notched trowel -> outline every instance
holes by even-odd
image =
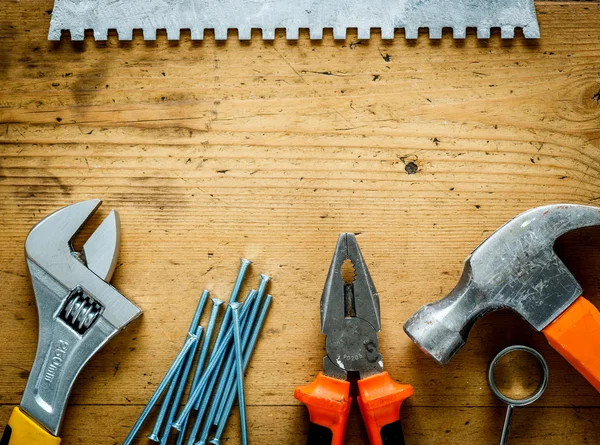
[[[216,40],[226,40],[230,29],[237,30],[239,40],[250,40],[252,29],[261,29],[263,40],[274,40],[276,29],[285,29],[287,40],[297,40],[301,29],[308,29],[311,40],[322,40],[324,29],[332,29],[334,39],[346,39],[347,28],[356,28],[360,39],[369,39],[372,28],[380,29],[382,39],[393,39],[395,29],[404,29],[406,39],[417,39],[419,28],[428,28],[430,39],[441,39],[443,28],[452,28],[454,39],[466,38],[466,28],[476,28],[478,39],[490,38],[490,28],[499,28],[503,39],[513,39],[516,28],[522,28],[525,38],[539,38],[540,34],[533,0],[281,0],[55,0],[48,39],[60,40],[62,31],[69,31],[72,41],[83,40],[85,30],[92,30],[96,40],[107,40],[108,30],[116,30],[120,40],[132,40],[133,30],[142,29],[144,40],[155,40],[157,29],[166,29],[168,40],[179,40],[181,30],[190,30],[192,40],[203,40],[205,29],[212,29]]]

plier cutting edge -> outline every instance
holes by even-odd
[[[312,383],[295,389],[295,397],[307,406],[311,422],[308,439],[308,445],[342,445],[351,404],[348,372],[359,372],[357,401],[365,424],[371,445],[405,445],[400,419],[400,407],[403,401],[414,393],[411,385],[395,383],[383,368],[382,356],[378,351],[378,340],[377,333],[380,329],[380,315],[379,298],[354,235],[350,233],[342,233],[339,238],[326,281],[321,300],[321,330],[326,336],[326,355],[323,361],[323,370]],[[342,266],[349,259],[354,267],[354,282],[345,282],[342,274]]]

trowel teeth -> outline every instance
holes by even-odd
[[[514,27],[508,26],[502,26],[501,29],[501,38],[504,39],[513,39],[515,34]]]
[[[299,38],[299,30],[296,28],[286,28],[286,39],[289,40],[298,40]]]
[[[346,28],[337,27],[333,29],[333,36],[334,40],[345,40],[346,38]]]
[[[228,30],[229,29],[220,27],[214,29],[214,39],[218,41],[226,41],[228,37]]]
[[[262,36],[263,40],[274,40],[275,38],[275,29],[271,28],[262,28]]]
[[[430,27],[429,30],[429,38],[432,40],[438,40],[442,38],[442,29],[440,28],[436,28]]]
[[[133,40],[133,31],[132,29],[122,28],[117,28],[117,32],[119,40],[125,41],[129,41]]]
[[[144,40],[148,41],[152,41],[156,40],[156,29],[152,28],[143,28],[143,36]]]
[[[480,39],[489,39],[490,37],[490,29],[488,28],[477,28],[477,38]]]
[[[358,39],[362,40],[366,40],[370,39],[370,36],[371,32],[370,28],[358,28],[357,33],[357,35]],[[383,37],[383,29],[382,31],[382,39]]]
[[[108,38],[108,29],[96,29],[93,31],[94,35],[94,39],[97,41],[106,41]],[[119,38],[123,40],[121,35],[119,35]]]
[[[466,37],[466,28],[461,28],[455,27],[457,28],[453,28],[453,38],[456,39],[465,39]]]
[[[240,41],[247,40],[251,40],[251,29],[249,28],[243,27],[245,28],[239,28],[238,31],[238,38]]]
[[[191,39],[194,40],[203,40],[204,38],[204,32],[205,32],[204,28],[191,28],[190,32],[191,34]]]
[[[392,27],[383,26],[382,28],[381,26],[381,38],[384,40],[392,40],[394,37],[394,28]]]
[[[405,28],[405,38],[408,40],[413,40],[418,38],[418,27],[408,26],[406,27]]]
[[[239,40],[250,40],[253,29],[261,30],[262,40],[275,40],[276,29],[284,29],[287,40],[298,40],[300,29],[308,29],[310,40],[323,40],[324,29],[332,30],[334,40],[346,40],[349,28],[357,28],[357,38],[363,40],[371,39],[371,29],[379,29],[382,40],[389,40],[394,39],[396,29],[404,29],[405,38],[409,40],[417,39],[419,35],[419,29],[428,29],[429,38],[433,40],[441,39],[445,28],[452,29],[454,39],[466,39],[466,28],[477,28],[477,39],[489,39],[491,34],[491,28],[500,29],[501,39],[514,39],[516,27],[522,29],[524,37],[528,39],[536,39],[540,37],[539,26],[533,17],[529,21],[518,22],[514,24],[504,25],[487,21],[477,24],[461,20],[460,23],[449,24],[437,21],[433,22],[420,23],[410,22],[405,25],[391,25],[385,22],[379,26],[362,25],[358,23],[353,23],[349,25],[334,23],[330,26],[308,26],[300,21],[296,20],[293,26],[281,26],[279,22],[273,20],[273,26],[257,26],[253,24],[242,24],[236,27],[232,26],[201,26],[204,24],[193,24],[187,27],[169,26],[165,28],[143,25],[139,27],[118,26],[118,22],[114,24],[104,21],[102,26],[92,28],[94,39],[98,41],[107,41],[109,29],[116,29],[119,40],[128,41],[133,39],[133,29],[141,29],[143,33],[143,40],[152,41],[156,40],[157,29],[166,29],[167,39],[171,41],[177,41],[181,39],[181,30],[190,31],[192,40],[204,40],[204,29],[213,29],[215,40],[219,41],[228,40],[229,30],[237,31]],[[80,41],[84,39],[84,28],[74,26],[69,28],[52,23],[47,39],[54,41],[60,40],[62,31],[69,32],[72,41]]]
[[[411,25],[401,28],[396,28],[387,26],[379,28],[381,32],[381,40],[394,40],[395,29],[404,29],[405,39],[410,40],[418,39],[420,28],[428,30],[428,37],[432,40],[440,40],[443,34],[441,27]],[[244,25],[237,28],[214,27],[214,39],[218,41],[224,41],[228,39],[229,29],[237,31],[238,39],[242,41],[251,39],[252,29],[259,29],[262,34],[262,40],[268,41],[275,40],[276,28],[251,28]],[[62,31],[69,32],[71,41],[83,41],[85,35],[84,30],[80,28],[61,29],[57,28],[51,28],[48,35],[48,41],[61,41]],[[118,39],[122,41],[133,41],[133,29],[116,27]],[[490,39],[492,29],[488,26],[470,26],[467,28],[477,28],[477,39]],[[540,35],[539,28],[531,26],[522,28],[525,39],[538,39]],[[348,28],[343,27],[324,28],[333,30],[333,40],[346,40]],[[515,39],[515,26],[500,26],[500,32],[502,39]],[[453,39],[465,39],[467,27],[458,25],[454,27],[446,27],[452,30]],[[156,41],[157,29],[145,27],[141,28],[144,41]],[[166,32],[168,41],[180,41],[182,28],[167,28]],[[93,32],[94,40],[99,41],[107,41],[109,28],[95,28]],[[309,28],[309,36],[311,40],[323,40],[324,27]],[[357,27],[357,36],[358,40],[367,40],[371,38],[371,27]],[[205,28],[185,28],[191,33],[191,40],[203,40]],[[284,28],[287,40],[299,40],[299,28],[291,27]]]
[[[311,40],[322,40],[323,38],[323,29],[321,28],[310,28],[309,31],[309,35]]]
[[[167,28],[167,39],[171,41],[180,41],[181,31],[179,28]]]
[[[76,41],[83,41],[84,39],[85,34],[84,29],[80,29],[76,28],[78,29],[70,29],[71,40]]]

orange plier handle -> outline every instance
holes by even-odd
[[[383,372],[358,381],[359,395],[357,399],[365,424],[371,445],[404,445],[404,439],[400,422],[400,409],[402,402],[413,394],[413,389],[411,385],[401,385],[393,381],[387,372]],[[311,423],[309,431],[308,445],[342,445],[351,404],[351,399],[349,395],[350,383],[346,381],[335,379],[319,373],[316,379],[308,385],[296,388],[295,397],[307,406]]]

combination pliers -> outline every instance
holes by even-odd
[[[395,383],[383,368],[382,356],[378,351],[378,332],[380,328],[380,315],[379,298],[354,235],[350,233],[343,233],[339,237],[321,299],[321,330],[326,336],[326,355],[323,360],[323,370],[312,383],[295,389],[295,397],[307,406],[310,418],[308,445],[342,445],[351,404],[349,372],[359,373],[357,400],[367,431],[371,445],[401,445],[405,444],[400,421],[400,407],[403,401],[414,393],[411,385]],[[349,260],[354,268],[353,282],[342,276],[342,265]]]

